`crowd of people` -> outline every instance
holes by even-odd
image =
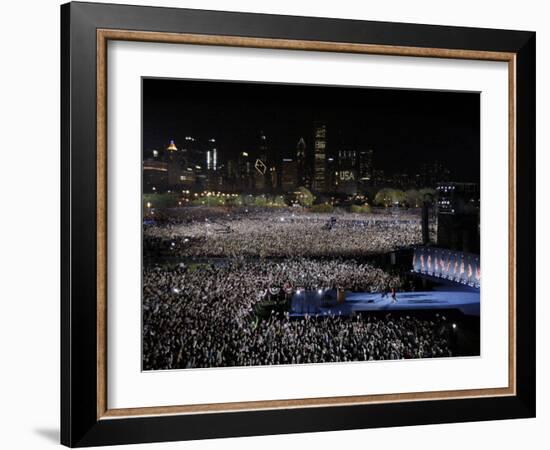
[[[280,312],[259,318],[256,308],[272,291],[289,296],[300,290],[337,289],[366,292],[385,292],[403,289],[405,282],[400,276],[360,261],[367,254],[384,252],[419,243],[421,239],[420,222],[417,216],[382,214],[369,216],[349,214],[333,219],[328,214],[297,214],[293,212],[235,211],[195,208],[186,216],[144,226],[144,256],[173,255],[181,262],[176,266],[155,262],[145,263],[143,272],[143,370],[355,361],[451,356],[452,348],[444,331],[445,319],[440,315],[425,320],[414,316],[379,316],[367,314],[350,317],[330,315],[321,317],[309,316],[298,318]]]
[[[203,264],[194,267],[154,268],[145,270],[143,284],[143,364],[145,370],[162,369],[352,361],[450,356],[452,352],[444,336],[439,336],[442,320],[422,320],[411,316],[378,318],[370,315],[354,317],[332,316],[320,318],[293,319],[287,314],[275,314],[264,320],[256,320],[253,307],[262,300],[260,293],[271,286],[291,286],[312,289],[318,286],[337,286],[374,292],[383,291],[387,286],[400,287],[401,279],[374,267],[349,261],[318,262],[302,259],[281,262],[233,261],[223,264]]]
[[[225,257],[248,256],[271,257],[308,257],[331,256],[357,257],[377,253],[384,253],[400,248],[422,243],[420,218],[411,214],[397,217],[390,214],[382,214],[369,218],[356,214],[341,215],[330,227],[322,226],[331,220],[330,214],[295,215],[288,213],[243,212],[210,218],[201,216],[183,221],[146,227],[144,233],[144,247],[151,252],[168,251],[175,255],[183,257]]]

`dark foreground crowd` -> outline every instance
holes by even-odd
[[[452,356],[451,346],[447,338],[445,317],[438,315],[425,319],[412,316],[392,316],[358,315],[354,317],[331,316],[320,318],[291,319],[287,314],[275,314],[263,320],[257,320],[253,310],[267,288],[276,287],[313,289],[317,287],[338,287],[374,292],[380,292],[390,287],[398,289],[403,285],[401,279],[372,266],[351,261],[320,261],[298,258],[281,262],[234,260],[222,264],[172,269],[160,268],[145,269],[143,283],[143,370],[332,362],[382,360]]]

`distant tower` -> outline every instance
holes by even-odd
[[[281,189],[285,192],[289,192],[297,188],[297,178],[298,180],[297,171],[297,162],[290,158],[283,158],[281,166]]]
[[[313,184],[312,188],[316,191],[321,192],[325,190],[326,186],[326,162],[327,140],[327,127],[325,123],[321,122],[314,123],[314,162],[313,166],[314,170],[313,177]]]
[[[338,169],[335,183],[338,191],[349,195],[357,193],[358,163],[357,165],[358,156],[354,146],[346,143],[340,143],[341,146],[336,156],[338,161],[337,165]]]
[[[170,140],[168,145],[166,149],[166,158],[168,174],[168,187],[170,188],[176,186],[180,183],[180,175],[181,169],[180,165],[178,149],[175,144],[174,140]]]
[[[178,150],[175,144],[175,142],[174,140],[170,140],[169,144],[167,148],[167,151],[176,151]]]
[[[207,170],[217,171],[219,167],[218,154],[216,142],[215,138],[210,138],[208,141],[208,148],[206,154],[206,166]]]
[[[311,187],[309,182],[309,177],[307,173],[306,147],[305,139],[302,136],[298,142],[296,148],[297,177],[298,186]]]
[[[170,140],[165,152],[165,157],[167,161],[172,161],[176,162],[181,166],[186,164],[186,149],[182,148],[178,149],[176,145],[174,140]]]
[[[238,157],[237,162],[237,185],[239,189],[245,190],[249,190],[255,187],[254,184],[255,178],[254,158],[250,156],[248,152],[241,152]]]
[[[372,182],[373,176],[373,149],[368,149],[366,150],[360,150],[358,157],[359,180],[364,183],[368,183]]]
[[[274,184],[274,178],[276,178],[274,163],[271,159],[269,152],[266,134],[261,130],[259,140],[256,160],[254,164],[255,168],[255,188],[259,191],[266,191],[271,192],[276,182]]]
[[[267,164],[269,155],[268,154],[267,142],[267,138],[264,132],[260,130],[260,138],[258,148],[258,158],[262,160],[265,164],[266,162]]]

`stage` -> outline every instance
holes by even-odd
[[[296,293],[291,300],[290,317],[298,317],[306,315],[350,315],[357,313],[372,311],[388,311],[441,310],[457,309],[466,315],[480,316],[480,297],[479,290],[466,288],[460,289],[453,286],[441,286],[431,291],[401,292],[396,293],[397,302],[393,301],[390,293],[384,298],[381,293],[347,292],[343,303],[337,303],[335,290],[322,291],[311,291]]]

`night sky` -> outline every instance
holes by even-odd
[[[222,162],[244,151],[252,152],[257,148],[260,131],[264,130],[270,150],[281,157],[294,156],[297,142],[302,135],[311,151],[313,122],[319,120],[327,122],[327,139],[329,151],[336,135],[347,143],[349,149],[374,149],[374,169],[384,169],[387,173],[417,170],[421,163],[438,160],[451,170],[452,181],[468,181],[479,182],[480,161],[480,93],[449,92],[253,83],[152,79],[143,79],[143,150],[166,147],[171,138],[182,145],[186,136],[194,136],[204,141],[209,138],[216,138],[219,156]]]

